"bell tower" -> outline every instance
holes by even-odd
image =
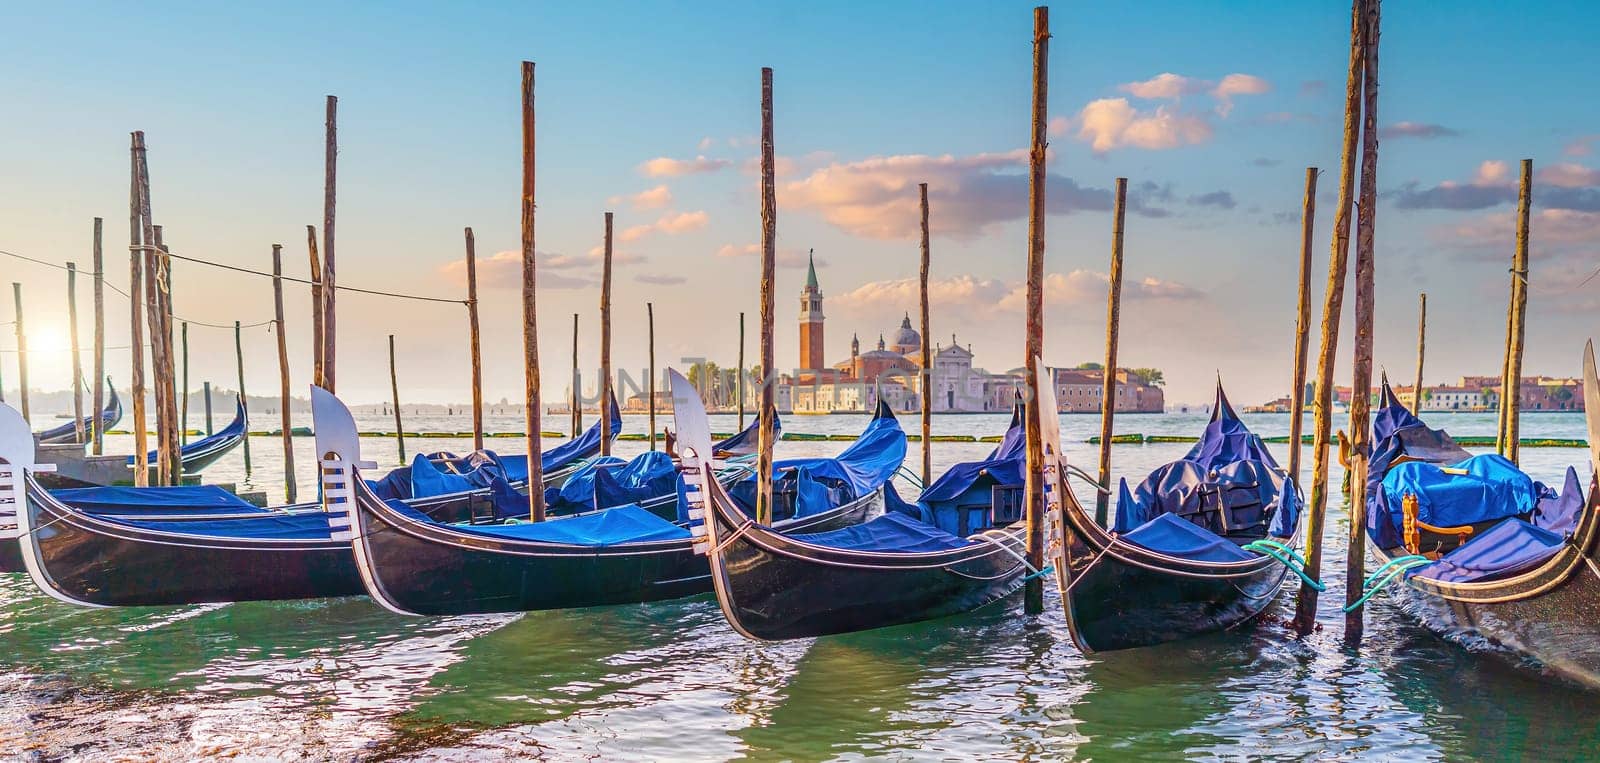
[[[814,250],[810,250],[807,280],[800,296],[801,302],[799,317],[800,347],[799,364],[801,369],[809,369],[818,372],[826,368],[824,353],[824,333],[822,303],[823,296],[818,283],[814,260]]]

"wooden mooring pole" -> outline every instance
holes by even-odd
[[[469,328],[469,339],[472,397],[473,445],[475,451],[484,449],[483,405],[482,392],[482,372],[479,312],[475,258],[475,237],[471,227],[464,228],[468,295],[467,305]]]
[[[773,125],[773,71],[769,66],[761,69],[761,188],[762,258],[760,292],[760,344],[761,372],[763,376],[771,376],[775,361],[773,344],[774,328],[776,209],[774,132]],[[771,526],[773,515],[773,453],[776,437],[774,387],[762,379],[759,394],[756,522]]]
[[[389,334],[388,339],[388,353],[395,428],[395,438],[397,447],[399,463],[403,465],[406,461],[403,424],[400,407],[395,356],[395,347],[394,334]]]
[[[648,433],[649,450],[654,451],[657,444],[657,432],[656,415],[657,411],[656,390],[656,382],[657,374],[655,358],[655,352],[653,310],[653,303],[647,302],[647,337],[649,372],[647,384],[648,408]],[[609,418],[608,411],[605,415]]]
[[[337,341],[335,239],[337,152],[337,97],[329,94],[326,98],[325,119],[325,175],[322,262],[322,293],[321,298],[323,313],[322,327],[323,387],[330,392],[336,392],[336,349]]]
[[[104,424],[100,415],[104,407],[106,384],[104,362],[105,341],[104,300],[103,219],[95,216],[93,227],[93,282],[94,332],[92,400],[93,410],[91,438],[93,455],[101,455],[103,451]]]
[[[1359,603],[1365,584],[1366,511],[1365,488],[1370,463],[1370,398],[1375,320],[1375,250],[1374,246],[1378,150],[1377,119],[1378,89],[1378,49],[1382,0],[1365,0],[1362,16],[1363,86],[1362,161],[1358,207],[1355,276],[1353,391],[1350,409],[1351,455],[1351,492],[1346,574],[1345,642],[1351,646],[1359,643],[1364,631],[1363,610]]]
[[[313,351],[313,384],[326,388],[325,379],[323,345],[324,341],[323,324],[324,317],[323,306],[322,268],[318,250],[317,232],[314,225],[306,225],[311,289],[312,335]]]
[[[69,335],[70,366],[72,375],[74,430],[74,443],[81,444],[86,441],[86,432],[84,422],[83,382],[78,334],[76,291],[77,272],[75,263],[67,262],[68,285],[67,292]]]
[[[278,354],[280,386],[281,432],[284,457],[284,474],[286,502],[293,505],[297,499],[297,486],[292,437],[291,408],[292,403],[288,354],[285,327],[285,314],[283,298],[281,244],[272,244],[272,253],[274,308],[274,329]]]
[[[143,267],[145,239],[140,209],[139,166],[136,143],[130,151],[130,290],[130,337],[131,353],[130,392],[134,442],[134,484],[141,487],[148,486],[149,476],[144,367],[144,321],[143,312],[145,287]]]
[[[1121,287],[1123,276],[1124,228],[1127,178],[1116,178],[1111,261],[1109,273],[1106,336],[1106,352],[1103,372],[1102,403],[1098,479],[1099,487],[1096,497],[1096,522],[1103,527],[1108,526],[1109,498],[1111,479],[1111,446],[1114,433],[1114,417],[1116,405],[1117,374]]]
[[[187,443],[188,434],[189,396],[189,349],[188,338],[189,322],[184,320],[181,324],[181,351],[182,373],[182,387],[180,397],[180,425],[179,429],[180,445]]]
[[[214,431],[213,409],[211,387],[211,383],[208,381],[203,382],[203,387],[205,426],[205,434],[208,436],[212,435]]]
[[[1529,225],[1532,177],[1532,159],[1523,159],[1521,167],[1521,180],[1517,216],[1516,247],[1512,273],[1514,299],[1511,308],[1512,319],[1507,354],[1507,373],[1502,385],[1503,390],[1501,407],[1504,412],[1504,455],[1516,465],[1520,460],[1520,392],[1526,329],[1526,311],[1528,295],[1529,255]]]
[[[613,212],[605,212],[601,293],[600,302],[601,335],[599,400],[598,405],[600,421],[600,452],[602,456],[610,456],[612,438],[610,408],[612,378],[611,371],[611,299],[613,240]]]
[[[1310,578],[1319,582],[1328,492],[1332,433],[1332,398],[1337,349],[1346,282],[1352,207],[1361,106],[1361,78],[1363,54],[1361,44],[1362,0],[1354,0],[1352,7],[1351,45],[1348,67],[1339,197],[1335,212],[1327,283],[1321,321],[1318,366],[1313,406],[1314,414],[1313,476],[1310,487],[1305,531],[1306,571]],[[1298,595],[1295,625],[1300,635],[1308,634],[1315,628],[1318,590],[1303,582]]]
[[[1051,381],[1041,377],[1040,359],[1043,349],[1043,286],[1045,247],[1045,173],[1048,112],[1048,44],[1050,38],[1047,7],[1039,6],[1034,11],[1030,164],[1026,322],[1026,378],[1031,392]],[[1026,556],[1029,569],[1040,570],[1044,565],[1044,490],[1042,469],[1044,461],[1041,425],[1043,415],[1058,416],[1057,411],[1041,411],[1036,391],[1026,408],[1025,425],[1027,442],[1025,486],[1026,504]],[[1043,613],[1043,577],[1031,575],[1024,588],[1024,607],[1027,614]]]
[[[1318,175],[1317,167],[1308,167],[1306,171],[1305,192],[1303,202],[1296,327],[1293,355],[1293,373],[1290,397],[1290,440],[1286,471],[1296,486],[1302,486],[1301,467],[1303,412],[1306,400],[1306,382],[1308,374],[1309,331],[1311,318],[1311,292],[1312,258],[1315,217],[1315,198]]]
[[[738,416],[738,430],[742,432],[745,426],[745,395],[748,382],[748,371],[745,366],[745,312],[741,311],[739,317],[738,380],[737,398]]]
[[[239,402],[248,410],[248,400],[245,382],[245,373],[242,346],[242,335],[240,322],[235,320],[234,325]],[[248,480],[252,470],[250,439],[247,433],[242,442],[245,473]]]
[[[20,409],[25,419],[30,419],[30,405],[28,371],[28,354],[22,295],[22,285],[18,282],[12,282],[13,290],[15,314],[14,328],[17,348]]]
[[[1421,416],[1423,401],[1423,376],[1425,355],[1427,312],[1427,293],[1419,293],[1418,347],[1415,379],[1413,387],[1413,403],[1412,408],[1413,414]]]
[[[521,195],[521,254],[525,392],[524,396],[529,480],[530,517],[532,521],[543,521],[545,517],[544,492],[542,488],[540,384],[540,374],[538,350],[535,244],[535,136],[535,63],[523,60],[521,67],[522,184]]]
[[[929,292],[930,264],[930,215],[927,183],[919,183],[920,209],[920,224],[919,311],[921,376],[919,383],[921,394],[921,480],[924,488],[932,482],[931,435],[931,423],[933,384],[930,330],[930,297]]]
[[[579,362],[579,314],[574,312],[573,317],[570,405],[569,413],[571,436],[574,440],[580,436],[582,428],[582,407],[581,376]]]

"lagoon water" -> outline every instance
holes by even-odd
[[[217,755],[275,759],[857,759],[1518,759],[1592,759],[1600,748],[1600,697],[1535,680],[1494,655],[1446,642],[1410,621],[1381,595],[1368,608],[1366,641],[1358,651],[1341,646],[1344,508],[1331,506],[1320,632],[1298,640],[1282,624],[1293,611],[1293,588],[1285,588],[1269,618],[1239,631],[1161,647],[1085,658],[1070,644],[1052,590],[1044,617],[1024,617],[1017,596],[965,616],[847,636],[773,644],[747,642],[729,630],[711,597],[636,606],[479,617],[403,618],[361,599],[87,611],[57,604],[16,574],[0,578],[0,753],[32,757],[178,759]],[[206,471],[207,481],[232,482],[282,497],[281,444],[276,438],[252,438],[252,474],[237,450]],[[1133,480],[1187,450],[1187,444],[1116,445],[1113,473]],[[1538,479],[1556,482],[1569,464],[1586,469],[1588,453],[1578,448],[1525,449],[1522,465]],[[1198,435],[1204,414],[1123,415],[1119,432]],[[1522,423],[1525,437],[1583,438],[1581,414],[1529,414]],[[1097,417],[1062,417],[1069,458],[1092,468]],[[1004,415],[936,417],[935,434],[998,435],[1007,424]],[[854,433],[866,423],[863,416],[786,417],[786,432]],[[1493,415],[1449,414],[1426,417],[1456,435],[1493,435]],[[992,444],[933,443],[935,470],[984,455]],[[471,427],[465,416],[407,417],[408,429],[457,432]],[[840,442],[784,442],[779,457],[837,453]],[[1246,415],[1245,420],[1263,437],[1287,434],[1287,415]],[[397,462],[393,440],[363,439],[364,456],[386,466]],[[407,452],[471,449],[466,439],[411,439]],[[301,495],[311,494],[312,440],[298,438]],[[491,416],[490,430],[520,430],[520,420]],[[358,422],[365,428],[389,429],[390,421],[374,415]],[[128,452],[130,438],[110,437],[109,452]],[[734,431],[733,416],[715,416],[713,430]],[[619,442],[619,455],[638,453],[645,443]],[[643,430],[643,416],[628,416],[623,431]],[[490,444],[514,451],[521,441],[505,438]]]

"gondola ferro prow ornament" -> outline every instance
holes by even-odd
[[[1584,395],[1588,441],[1591,458],[1591,467],[1594,471],[1593,490],[1600,490],[1600,378],[1597,378],[1597,372],[1593,339],[1586,341],[1584,356]]]
[[[712,457],[712,440],[704,407],[695,386],[674,369],[668,369],[669,387],[673,397],[673,411],[676,434],[672,442],[678,451],[688,507],[687,513],[695,554],[708,554],[714,539],[708,535],[710,523],[706,515],[708,508],[707,475],[715,473],[716,465]]]
[[[361,461],[359,437],[352,415],[346,406],[331,392],[312,384],[310,390],[323,507],[327,513],[331,540],[350,541],[355,540],[352,525],[353,481],[356,477],[355,469],[376,469],[376,463]]]
[[[24,471],[38,473],[55,472],[54,464],[36,464],[36,451],[33,434],[27,421],[18,410],[5,403],[0,403],[0,541],[19,538],[23,531],[18,519],[26,493]]]

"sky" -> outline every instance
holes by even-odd
[[[548,401],[565,398],[574,312],[580,315],[581,366],[598,367],[599,249],[604,211],[615,212],[614,362],[638,378],[646,364],[646,303],[653,303],[658,364],[696,357],[735,363],[740,311],[747,313],[748,364],[758,358],[760,67],[774,67],[778,175],[776,356],[782,369],[795,365],[804,256],[814,250],[825,301],[827,358],[846,359],[852,332],[868,347],[916,308],[917,182],[931,185],[933,339],[971,345],[978,365],[997,372],[1022,364],[1032,9],[1030,3],[286,3],[12,3],[0,7],[0,72],[0,250],[90,270],[92,217],[104,217],[108,274],[125,289],[129,131],[146,131],[154,214],[175,254],[267,270],[272,243],[284,244],[286,274],[306,275],[305,224],[322,224],[324,95],[339,95],[338,261],[340,284],[447,298],[464,297],[463,226],[477,233],[487,400],[521,396],[519,61],[537,62],[538,330]],[[1240,405],[1288,393],[1305,168],[1320,167],[1312,298],[1320,315],[1337,185],[1350,7],[1337,3],[1068,3],[1051,6],[1045,362],[1061,366],[1102,359],[1114,180],[1130,182],[1120,364],[1163,369],[1169,403],[1206,401],[1218,373]],[[1582,340],[1599,332],[1600,235],[1600,45],[1600,6],[1555,2],[1527,6],[1469,2],[1387,4],[1380,62],[1376,362],[1401,380],[1414,375],[1417,293],[1429,293],[1428,383],[1500,370],[1520,159],[1535,162],[1526,369],[1529,374],[1577,375]],[[339,391],[353,403],[388,398],[386,335],[395,334],[401,395],[419,403],[469,398],[465,308],[344,293],[339,298]],[[64,272],[0,256],[0,281],[23,284],[33,387],[69,386]],[[175,313],[198,322],[253,324],[272,318],[269,281],[179,261],[174,265]],[[235,387],[232,331],[191,327],[192,381]],[[288,333],[296,393],[310,380],[309,293],[287,286]],[[276,339],[261,326],[243,331],[247,386],[257,393],[276,388]],[[108,291],[108,346],[126,346],[128,302]],[[9,390],[17,384],[12,326],[0,327],[0,371]],[[1349,383],[1351,301],[1347,301],[1338,380]],[[108,351],[109,374],[125,385],[129,354]],[[89,344],[87,285],[80,291],[80,332]],[[9,293],[0,300],[0,321],[11,321]]]

